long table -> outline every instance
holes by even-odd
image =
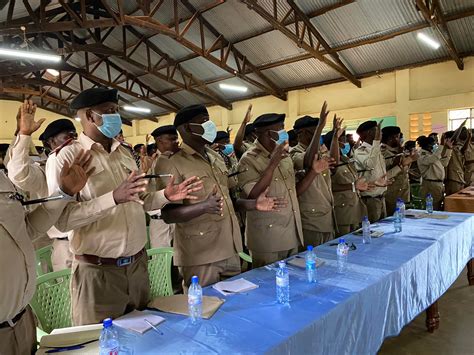
[[[141,336],[129,336],[127,341],[137,354],[158,353],[213,353],[330,354],[375,354],[386,337],[398,335],[403,327],[428,308],[445,292],[456,279],[472,256],[474,225],[474,215],[453,213],[448,213],[449,219],[434,219],[404,220],[402,233],[394,233],[391,219],[379,222],[376,228],[385,230],[384,237],[373,239],[371,244],[363,244],[360,236],[346,235],[346,241],[356,244],[357,249],[349,253],[347,271],[342,274],[337,273],[336,248],[328,243],[316,248],[317,256],[326,262],[318,270],[318,284],[309,284],[304,279],[304,271],[294,267],[290,267],[290,306],[278,305],[275,300],[275,271],[267,267],[252,270],[239,276],[258,284],[259,288],[246,293],[226,297],[226,301],[215,315],[209,320],[204,320],[198,325],[192,325],[185,316],[156,312],[167,319],[159,328],[163,335],[150,331]],[[221,295],[209,287],[204,290],[205,295]]]

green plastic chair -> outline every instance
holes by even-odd
[[[30,304],[39,321],[39,328],[45,332],[48,333],[57,328],[69,327],[72,325],[71,316],[71,304],[70,287],[71,269],[62,270],[42,275],[37,278],[37,287],[33,298]]]
[[[53,271],[52,263],[51,259],[52,251],[52,245],[51,245],[38,249],[36,252],[36,270],[37,276],[40,276]]]
[[[420,191],[421,187],[420,184],[411,184],[410,186],[411,196],[411,200],[409,206],[409,208],[419,209],[421,210],[425,209],[425,198],[420,196]]]
[[[171,277],[171,271],[173,252],[173,248],[169,247],[162,248],[155,248],[146,250],[149,258],[148,263],[148,268],[150,284],[150,298],[153,299],[157,297],[168,296],[173,295],[173,291]]]
[[[239,255],[240,258],[248,263],[252,264],[252,257],[249,255],[243,252],[240,252]]]

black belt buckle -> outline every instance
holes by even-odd
[[[122,267],[122,266],[126,266],[132,263],[133,261],[133,256],[128,256],[130,257],[124,257],[118,258],[117,262],[117,266]]]

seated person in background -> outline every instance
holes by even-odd
[[[261,115],[254,121],[257,137],[255,146],[247,151],[240,160],[238,170],[242,172],[238,175],[239,185],[243,193],[250,199],[255,199],[268,189],[272,196],[281,197],[288,201],[288,206],[279,211],[264,213],[257,211],[246,212],[246,243],[252,257],[252,264],[254,268],[260,267],[288,257],[298,252],[298,247],[304,244],[298,198],[297,200],[295,174],[292,160],[288,155],[288,135],[284,128],[285,114],[270,113]],[[306,175],[311,179],[315,176],[310,169]]]
[[[302,171],[303,178],[306,177],[307,185],[297,184],[297,191],[302,223],[304,242],[304,247],[309,245],[317,246],[333,239],[337,228],[334,213],[334,203],[331,188],[331,178],[329,168],[329,164],[323,164],[322,169],[312,169],[313,162],[316,160],[321,164],[325,160],[318,160],[320,156],[320,140],[321,134],[326,124],[328,114],[326,103],[323,104],[319,119],[308,116],[301,117],[295,121],[294,130],[297,132],[299,144],[290,150],[290,155],[293,161],[294,167],[297,174],[297,180],[300,180],[298,172]],[[311,180],[306,175],[313,175]]]
[[[336,138],[339,134],[338,140],[340,152],[339,163],[332,170],[332,174],[331,178],[334,201],[334,210],[336,217],[338,236],[345,235],[359,228],[362,218],[367,215],[367,209],[360,196],[360,192],[369,190],[369,186],[367,182],[364,178],[359,178],[353,159],[351,159],[351,146],[346,140],[347,135],[342,132],[338,131]],[[325,134],[324,143],[327,146],[332,146],[334,131]]]
[[[53,195],[63,195],[63,200],[50,201],[39,206],[27,214],[19,200],[10,197],[17,191],[3,172],[0,172],[0,354],[34,354],[37,348],[36,337],[36,321],[29,304],[35,292],[36,278],[36,258],[31,240],[35,238],[35,234],[43,234],[53,225],[61,213],[64,207],[85,184],[88,176],[87,168],[91,158],[89,153],[80,152],[76,159],[69,165],[65,164],[60,173],[58,186],[61,188]]]
[[[387,187],[387,191],[385,197],[386,207],[388,215],[392,215],[395,211],[397,199],[400,198],[407,204],[410,200],[410,188],[408,171],[411,163],[417,159],[416,151],[406,157],[401,142],[401,131],[399,127],[393,126],[387,126],[382,129],[382,141],[381,150],[385,159],[386,169],[390,178],[393,178],[393,182]]]
[[[423,136],[418,138],[417,141],[421,148],[420,154],[417,162],[422,178],[420,193],[422,198],[426,198],[427,194],[431,194],[433,198],[433,206],[434,210],[441,210],[444,198],[444,189],[445,169],[448,165],[451,158],[453,144],[450,138],[445,139],[443,134],[441,141],[441,146],[437,146],[433,138]]]
[[[452,131],[446,132],[445,139],[452,139],[454,143],[452,150],[452,155],[446,170],[446,177],[445,188],[446,196],[459,192],[465,187],[465,179],[464,175],[465,161],[464,153],[469,143],[470,139],[468,141],[468,131],[464,126],[462,129],[456,132]]]

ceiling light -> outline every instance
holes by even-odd
[[[59,71],[58,71],[54,69],[47,69],[47,72],[53,76],[57,77],[60,74]]]
[[[418,33],[417,35],[418,39],[422,41],[427,44],[434,49],[438,49],[440,47],[440,43],[434,40],[425,34],[423,33]]]
[[[123,106],[123,109],[127,111],[139,113],[149,113],[152,111],[148,108],[137,107],[131,106]]]
[[[10,49],[0,48],[0,56],[18,58],[32,59],[37,60],[55,62],[60,62],[61,60],[61,56],[42,53],[23,50],[14,50]]]
[[[229,84],[222,83],[220,84],[219,85],[220,89],[225,90],[234,91],[244,93],[248,91],[248,88],[244,86],[231,85]]]

